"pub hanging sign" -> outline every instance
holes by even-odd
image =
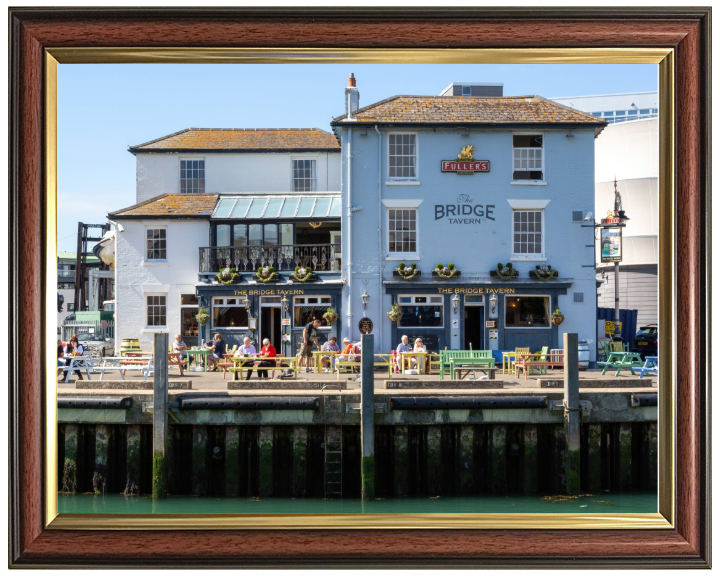
[[[456,160],[445,160],[441,161],[441,172],[453,172],[459,175],[471,175],[477,172],[489,172],[489,168],[490,164],[488,160],[475,160],[473,155],[475,150],[472,145],[463,146]]]

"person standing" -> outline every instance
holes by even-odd
[[[317,319],[307,324],[303,330],[303,339],[300,354],[300,362],[302,362],[301,366],[305,367],[307,372],[311,372],[313,344],[319,350],[320,348],[317,337],[317,329],[322,325],[321,321]]]
[[[263,346],[258,357],[263,358],[257,365],[258,368],[267,368],[276,366],[276,361],[267,359],[276,357],[276,348],[271,344],[269,339],[265,338],[263,341]],[[268,370],[262,370],[258,369],[258,378],[269,378]],[[274,378],[274,369],[271,374]]]
[[[234,356],[236,357],[255,358],[257,354],[256,348],[252,345],[249,337],[244,337],[243,345],[239,347]],[[247,360],[241,363],[241,367],[254,367],[255,363],[254,360]],[[246,380],[249,380],[253,371],[254,370],[250,369],[247,374]]]

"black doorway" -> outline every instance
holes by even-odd
[[[464,349],[484,350],[484,331],[483,326],[484,306],[468,306],[466,305],[464,309]]]
[[[260,330],[258,351],[262,344],[262,340],[268,338],[270,342],[275,348],[279,356],[281,349],[281,307],[261,307]]]

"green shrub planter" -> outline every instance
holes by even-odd
[[[215,276],[216,280],[220,283],[226,285],[232,284],[240,281],[241,277],[237,272],[235,268],[225,268],[219,273]]]
[[[289,275],[289,278],[294,282],[312,282],[317,280],[317,275],[313,273],[310,268],[304,268],[296,267],[294,272]],[[301,274],[304,270],[305,274]]]
[[[416,264],[412,263],[408,269],[402,261],[397,268],[393,272],[393,277],[399,277],[408,280],[421,276],[421,271],[416,268]]]
[[[551,279],[558,276],[558,271],[554,269],[548,265],[537,265],[535,270],[531,270],[529,273],[530,277],[541,281],[546,282]]]
[[[459,270],[456,269],[453,263],[450,263],[446,266],[440,263],[438,263],[432,273],[432,276],[445,279],[455,278],[460,277],[461,274]]]
[[[267,267],[259,269],[257,273],[252,276],[253,279],[259,282],[265,283],[272,282],[279,282],[280,278],[273,267]]]

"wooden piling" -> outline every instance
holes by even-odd
[[[108,456],[113,433],[113,428],[105,424],[98,424],[95,429],[95,454],[94,471],[92,479],[94,494],[105,494],[108,481],[112,479],[113,471],[109,465]]]
[[[475,425],[460,426],[459,451],[459,464],[460,468],[459,479],[459,490],[461,494],[470,494],[474,493],[474,473],[475,465],[474,461]]]
[[[307,461],[308,439],[308,430],[306,426],[295,426],[293,429],[293,476],[292,493],[293,497],[302,497],[306,496],[307,490]]]
[[[533,424],[525,424],[523,428],[523,490],[527,492],[536,492],[538,489],[538,448],[537,425]]]
[[[553,488],[555,492],[560,493],[565,491],[566,487],[566,472],[567,438],[564,425],[555,425],[553,430],[554,434],[553,465]]]
[[[565,452],[565,466],[566,488],[568,494],[579,494],[581,490],[581,455],[580,426],[581,418],[579,392],[578,336],[576,333],[565,333],[563,337],[564,373],[565,433],[566,437]]]
[[[208,492],[208,431],[207,426],[201,425],[193,425],[192,452],[192,494],[196,496],[206,496]]]
[[[361,493],[363,499],[373,499],[375,495],[374,418],[374,335],[364,333],[361,337],[361,462]]]
[[[497,424],[492,426],[491,449],[491,463],[492,491],[496,493],[501,493],[506,491],[506,481],[507,451],[506,447],[507,441],[507,426],[504,424]]]
[[[126,485],[123,494],[126,496],[139,494],[141,489],[141,458],[142,454],[141,443],[141,432],[140,425],[134,424],[127,426],[126,437],[127,441],[126,462]]]
[[[632,423],[620,423],[618,427],[618,440],[617,444],[618,448],[618,486],[620,490],[630,490],[632,487]]]
[[[645,450],[647,454],[647,459],[646,470],[647,468],[646,480],[642,489],[657,491],[658,467],[658,454],[657,431],[657,423],[653,422],[645,424]]]
[[[602,451],[601,447],[602,433],[602,428],[600,424],[590,424],[588,427],[588,433],[587,442],[588,446],[587,479],[587,489],[590,491],[599,491],[602,487]]]
[[[259,430],[258,444],[259,454],[258,458],[259,474],[259,496],[273,496],[273,450],[274,430],[274,426],[261,426]]]
[[[227,426],[225,429],[225,445],[224,449],[225,495],[229,497],[236,497],[239,493],[239,468],[240,456],[239,452],[240,448],[239,426]]]
[[[167,476],[168,444],[168,369],[169,335],[165,333],[156,333],[154,337],[154,369],[153,392],[153,452],[152,475],[152,499],[164,498],[167,496]]]
[[[426,491],[428,495],[433,496],[439,495],[441,490],[441,426],[428,426],[426,440],[426,466],[427,482]]]
[[[395,426],[394,431],[394,496],[408,496],[408,472],[409,468],[408,453],[408,430],[407,426]]]
[[[80,469],[83,464],[82,454],[83,436],[83,430],[78,424],[66,424],[65,427],[64,461],[63,465],[62,488],[62,493],[73,493],[77,492],[78,486],[78,479],[80,475]]]

